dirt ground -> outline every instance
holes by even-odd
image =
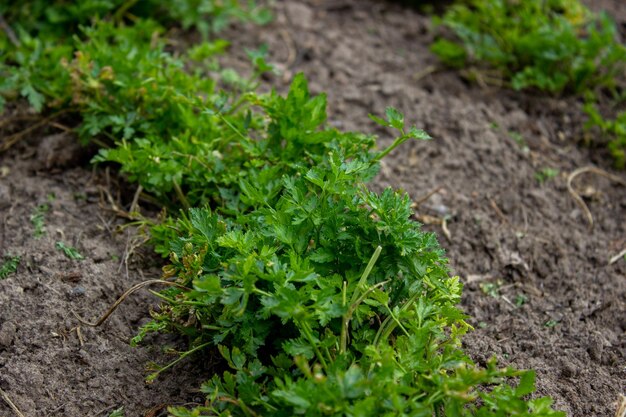
[[[418,204],[416,217],[437,233],[455,271],[465,283],[463,306],[476,330],[464,338],[467,352],[480,364],[496,354],[502,363],[536,370],[539,394],[550,395],[569,416],[601,417],[613,415],[618,394],[626,392],[626,259],[608,260],[626,247],[626,187],[593,173],[582,173],[572,184],[586,202],[593,217],[594,229],[567,189],[568,176],[578,168],[593,165],[626,180],[626,173],[611,171],[611,161],[604,152],[581,146],[583,114],[577,101],[517,93],[466,83],[457,73],[439,68],[427,48],[432,36],[427,17],[389,2],[369,0],[301,0],[276,3],[276,21],[263,28],[241,25],[224,35],[233,41],[231,65],[245,68],[244,48],[268,44],[272,61],[284,73],[264,80],[282,90],[295,72],[304,71],[314,92],[328,92],[331,123],[341,128],[380,133],[382,141],[392,139],[368,120],[368,113],[381,114],[389,104],[402,110],[410,120],[436,138],[429,142],[409,142],[387,159],[373,188],[393,187],[405,189]],[[92,319],[100,315],[129,285],[158,276],[159,260],[143,249],[135,250],[126,269],[124,261],[138,238],[116,215],[102,190],[118,190],[115,175],[93,170],[88,163],[88,151],[71,150],[73,141],[54,128],[29,136],[0,158],[0,255],[21,255],[19,271],[0,281],[0,388],[25,416],[105,416],[123,405],[127,416],[163,416],[163,405],[201,402],[197,387],[209,376],[198,362],[189,361],[147,386],[144,382],[148,362],[167,363],[165,348],[178,342],[164,337],[134,349],[128,344],[155,299],[145,293],[131,297],[103,326],[94,329],[78,323],[71,311]],[[626,7],[618,0],[592,3],[609,11],[626,29]],[[45,203],[45,235],[35,240],[31,214]],[[54,245],[58,241],[74,246],[86,257],[81,261],[68,259]],[[5,401],[0,400],[0,417],[15,415]],[[131,204],[132,194],[120,197],[123,204]],[[76,156],[61,160],[59,154]]]

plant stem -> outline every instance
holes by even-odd
[[[350,306],[343,317],[340,339],[340,353],[345,353],[347,349],[347,334],[350,320],[354,311],[360,302],[360,289],[365,287],[367,280],[382,250],[382,246],[378,246],[367,265],[355,289],[350,301]],[[346,293],[345,288],[347,284],[344,281],[344,292],[343,299],[345,308]],[[373,287],[366,290],[366,294],[374,288]]]
[[[299,326],[302,332],[309,342],[314,350],[315,353],[323,368],[327,373],[328,367],[325,360],[318,347],[314,337],[311,330],[306,322],[299,320],[298,321]]]
[[[153,382],[160,373],[170,368],[178,363],[184,359],[188,356],[212,344],[212,342],[208,342],[195,347],[195,348],[180,354],[178,358],[162,368],[148,376],[146,380],[147,384]]]
[[[188,211],[191,207],[187,199],[178,183],[174,180],[173,185],[175,192],[184,208]]]
[[[387,148],[379,153],[372,161],[372,163],[374,163],[378,162],[387,155],[391,152],[397,147],[409,139],[409,136],[408,136],[404,134],[403,135],[395,139],[395,141]]]

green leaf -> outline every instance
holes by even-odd
[[[272,391],[272,396],[290,405],[305,409],[309,408],[312,404],[305,397],[298,394],[292,391],[278,390]]]
[[[221,285],[221,281],[219,277],[215,275],[205,275],[193,281],[193,286],[197,291],[204,292],[214,296],[219,296],[223,294],[223,289]]]
[[[394,108],[392,107],[387,107],[385,113],[390,126],[398,130],[403,130],[405,125],[404,124],[404,115]]]
[[[431,140],[432,138],[429,134],[424,131],[425,130],[417,129],[416,127],[412,126],[409,130],[409,136],[414,139],[421,140]]]
[[[379,117],[372,114],[368,114],[369,118],[375,122],[379,125],[385,127],[391,127],[391,124],[387,121]]]
[[[331,262],[336,259],[335,258],[336,255],[330,250],[326,248],[321,248],[317,249],[311,253],[309,259],[310,259],[315,262],[322,263],[326,263]]]
[[[67,258],[74,260],[83,260],[84,258],[78,251],[76,248],[69,246],[65,245],[62,241],[57,241],[55,245],[56,249],[61,250]]]
[[[45,102],[45,98],[42,94],[35,90],[35,88],[29,84],[24,86],[20,92],[22,96],[26,97],[29,103],[35,111],[40,112],[43,108]]]
[[[535,391],[535,380],[536,376],[535,371],[526,371],[521,375],[519,383],[515,391],[516,396],[521,397],[530,394]]]

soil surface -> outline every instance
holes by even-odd
[[[389,104],[402,110],[409,119],[436,139],[428,142],[409,142],[387,158],[373,188],[402,187],[416,202],[416,216],[428,230],[436,232],[449,257],[452,269],[465,283],[463,306],[476,330],[465,338],[466,351],[480,364],[495,354],[503,365],[536,369],[539,394],[550,395],[569,416],[602,417],[613,415],[619,393],[626,393],[626,259],[609,260],[626,247],[626,187],[593,172],[584,172],[572,181],[573,189],[582,196],[593,218],[593,228],[567,188],[568,176],[580,167],[595,166],[626,181],[625,173],[612,171],[610,158],[603,151],[582,146],[582,105],[574,99],[516,93],[466,82],[458,73],[440,68],[427,48],[434,35],[427,16],[393,3],[369,0],[305,0],[277,2],[274,23],[262,28],[240,24],[224,35],[233,42],[229,65],[246,69],[245,49],[268,43],[271,62],[283,72],[264,81],[284,91],[293,73],[304,71],[314,92],[328,91],[330,122],[338,127],[381,134],[381,143],[391,140],[389,133],[378,129],[368,118],[368,113],[381,114]],[[0,255],[21,255],[19,270],[0,282],[0,387],[7,397],[0,401],[0,416],[13,416],[7,398],[26,416],[105,416],[123,405],[127,416],[164,416],[163,406],[203,401],[196,389],[210,375],[195,361],[180,365],[150,385],[144,384],[148,362],[167,363],[166,347],[179,343],[163,337],[132,349],[128,342],[145,319],[154,299],[144,291],[130,297],[104,325],[94,328],[79,323],[72,311],[93,321],[131,285],[159,275],[160,260],[137,246],[143,238],[112,210],[114,204],[128,211],[133,192],[119,194],[115,176],[89,167],[89,151],[74,147],[71,135],[58,133],[58,126],[29,134],[10,151],[0,155]],[[609,11],[622,27],[626,28],[626,7],[617,0],[590,3]],[[79,250],[85,260],[70,260],[54,246],[60,241]],[[36,239],[32,216],[42,206],[46,234]],[[5,137],[13,131],[0,131]]]

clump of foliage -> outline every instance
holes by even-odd
[[[211,33],[216,33],[224,29],[229,22],[236,19],[251,21],[262,24],[267,22],[271,17],[269,9],[258,6],[252,1],[228,0],[176,0],[165,3],[157,0],[85,0],[78,2],[69,2],[65,0],[46,1],[42,0],[33,0],[26,2],[16,2],[12,4],[0,5],[0,12],[8,22],[17,22],[16,31],[21,34],[26,31],[31,34],[61,37],[70,37],[77,32],[80,25],[87,25],[98,19],[110,19],[118,22],[125,19],[150,18],[160,21],[164,26],[172,27],[178,25],[185,29],[196,29],[206,37]]]
[[[169,207],[187,207],[214,200],[220,190],[206,186],[214,183],[213,177],[217,175],[223,188],[229,185],[226,177],[237,183],[237,168],[242,162],[232,166],[223,163],[222,151],[235,157],[237,150],[231,150],[231,145],[242,131],[255,126],[257,121],[241,108],[247,101],[244,93],[255,89],[259,74],[270,69],[259,52],[252,53],[256,71],[248,78],[242,78],[231,70],[219,68],[216,57],[229,46],[224,40],[205,41],[178,55],[166,51],[165,27],[153,20],[136,18],[130,25],[118,21],[115,16],[126,16],[129,11],[116,3],[93,3],[102,7],[101,13],[114,15],[81,28],[77,36],[64,38],[62,34],[51,35],[59,18],[53,10],[32,10],[33,14],[43,13],[49,18],[38,26],[28,20],[20,24],[32,30],[23,32],[19,47],[10,48],[3,65],[0,60],[0,71],[7,74],[0,86],[0,90],[9,98],[18,94],[25,96],[36,110],[48,109],[73,112],[82,121],[76,130],[84,142],[96,142],[103,148],[96,162],[118,162],[131,181],[135,181]],[[190,13],[209,12],[244,15],[236,2],[180,1]],[[59,5],[67,25],[82,23],[89,14],[82,9],[89,9],[86,4],[66,10]],[[50,38],[30,35],[44,31]]]
[[[25,97],[36,111],[42,111],[47,104],[53,108],[66,107],[71,96],[70,75],[60,63],[72,60],[74,52],[80,49],[81,43],[100,30],[102,36],[107,29],[98,29],[100,22],[108,22],[109,28],[119,28],[121,32],[127,20],[132,26],[150,27],[158,32],[162,32],[165,24],[170,27],[175,23],[182,25],[183,29],[196,28],[207,38],[210,34],[222,29],[232,19],[251,20],[260,23],[266,23],[270,17],[268,9],[259,7],[252,1],[243,6],[239,0],[178,0],[165,3],[154,0],[87,0],[73,3],[62,0],[47,1],[37,0],[25,2],[14,2],[0,5],[0,15],[6,23],[6,30],[0,32],[0,112],[6,99],[14,99],[20,96]],[[132,51],[126,50],[112,55],[117,57],[117,62],[128,58],[134,64]],[[140,35],[127,33],[127,45],[150,47],[150,43],[136,43],[133,37]],[[108,48],[105,42],[99,45],[102,50]],[[151,57],[158,56],[156,51]],[[113,47],[108,52],[115,52]]]
[[[68,258],[72,260],[83,260],[84,256],[75,248],[71,246],[67,245],[63,242],[58,240],[55,244],[55,248],[58,250],[62,251],[64,255]]]
[[[390,107],[386,119],[372,118],[379,123],[398,130],[399,136],[388,149],[376,153],[371,140],[356,147],[335,129],[322,128],[325,117],[324,96],[310,98],[303,77],[298,76],[286,99],[274,94],[259,102],[270,121],[256,133],[256,141],[241,146],[255,156],[237,190],[245,209],[232,212],[221,207],[192,209],[176,223],[178,238],[171,241],[171,264],[164,267],[164,279],[173,279],[179,285],[158,293],[165,302],[133,342],[137,343],[150,331],[171,331],[189,336],[191,352],[205,350],[221,356],[224,362],[216,375],[201,387],[207,398],[207,405],[191,409],[171,407],[170,414],[180,417],[205,415],[234,416],[348,416],[413,415],[480,416],[484,415],[563,416],[551,408],[551,399],[525,399],[534,389],[534,372],[499,369],[492,360],[485,369],[477,366],[461,351],[461,336],[470,328],[458,306],[462,290],[458,278],[449,276],[446,260],[433,234],[422,232],[412,216],[408,195],[388,189],[378,195],[364,186],[377,170],[379,160],[408,139],[429,139],[423,131],[407,126],[402,115]],[[508,383],[509,378],[520,378],[516,386]],[[150,376],[152,380],[169,365]]]
[[[454,39],[440,38],[432,46],[432,50],[448,65],[461,68],[470,65],[493,71],[488,75],[508,83],[515,89],[535,88],[553,93],[568,92],[580,93],[596,86],[614,88],[616,75],[623,73],[626,61],[626,47],[618,42],[615,23],[606,15],[594,15],[577,0],[471,0],[452,5],[439,22],[453,31]]]
[[[44,236],[46,232],[45,227],[45,216],[47,212],[51,209],[48,204],[39,204],[33,211],[30,216],[30,220],[33,227],[33,238],[38,239]]]
[[[585,105],[585,111],[589,118],[585,126],[588,129],[598,131],[607,141],[607,146],[614,159],[616,168],[621,169],[626,168],[626,111],[618,112],[614,118],[607,118],[603,117],[598,108],[592,101],[588,101]]]
[[[441,19],[436,20],[452,32],[453,37],[441,37],[432,44],[431,49],[446,64],[456,68],[475,67],[471,74],[484,82],[491,81],[518,89],[535,89],[557,94],[570,93],[590,95],[597,90],[609,91],[613,96],[619,95],[619,83],[626,71],[626,46],[620,42],[616,25],[608,15],[591,13],[579,0],[469,0],[459,1],[450,7]],[[613,120],[604,119],[591,99],[584,108],[590,119],[585,127],[599,131],[607,138],[608,148],[615,160],[616,167],[625,168],[626,135],[624,131],[624,116],[620,114]]]
[[[21,256],[5,256],[4,261],[0,263],[0,279],[5,279],[11,274],[16,272],[21,260]]]
[[[247,124],[254,126],[255,121],[246,117],[246,113],[238,109],[245,100],[233,92],[254,89],[256,74],[248,81],[230,74],[230,96],[222,95],[217,88],[217,79],[223,79],[212,58],[227,45],[220,41],[202,44],[191,49],[185,56],[175,57],[165,52],[165,41],[154,41],[155,28],[149,21],[129,27],[120,28],[110,24],[102,24],[88,31],[89,41],[79,44],[77,57],[67,66],[72,79],[73,102],[80,104],[83,121],[78,133],[85,140],[102,136],[106,146],[95,161],[111,161],[121,164],[122,171],[148,191],[164,201],[166,196],[175,194],[179,205],[192,206],[211,199],[211,177],[226,171],[223,175],[235,175],[229,166],[222,164],[220,151],[230,147]],[[205,76],[206,70],[217,70],[214,78]]]

